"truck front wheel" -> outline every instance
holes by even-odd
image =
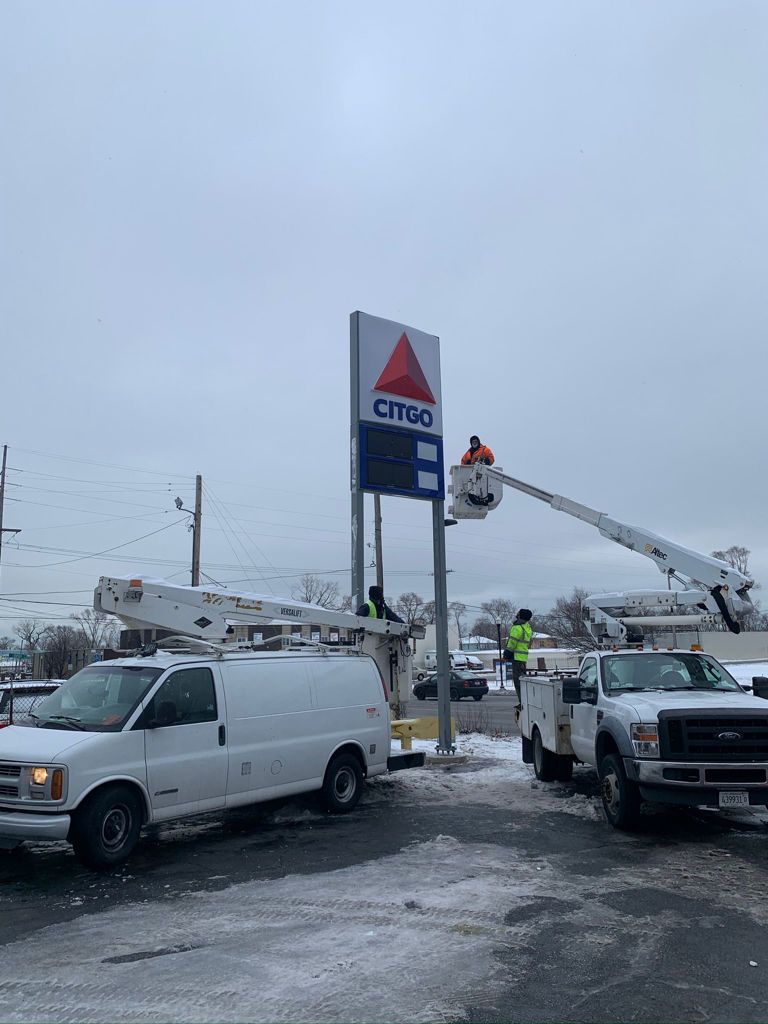
[[[532,738],[534,771],[537,779],[547,782],[556,780],[558,776],[559,762],[558,756],[544,747],[539,728],[534,728]]]
[[[638,785],[627,778],[621,758],[617,753],[610,753],[603,758],[599,767],[599,774],[603,807],[608,821],[615,828],[627,831],[635,830],[640,823],[641,809],[641,800]]]

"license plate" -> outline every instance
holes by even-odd
[[[749,807],[749,795],[747,791],[728,791],[719,793],[719,808]]]

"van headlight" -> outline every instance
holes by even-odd
[[[631,736],[633,747],[637,757],[657,758],[660,756],[658,736],[658,728],[657,724],[636,723],[631,725]]]
[[[33,767],[31,770],[31,779],[33,784],[41,786],[45,784],[48,778],[48,769],[45,767]]]

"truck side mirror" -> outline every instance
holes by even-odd
[[[574,679],[564,679],[562,683],[562,699],[564,703],[571,704],[578,704],[582,703],[581,681],[578,677]]]
[[[768,677],[762,676],[754,676],[752,679],[753,695],[768,700]]]

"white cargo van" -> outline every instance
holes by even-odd
[[[467,669],[467,658],[463,651],[454,650],[449,652],[450,664],[450,669]],[[435,650],[425,652],[424,663],[425,670],[431,672],[437,670],[437,655]]]
[[[109,867],[127,858],[137,843],[142,825],[319,790],[326,808],[337,813],[351,812],[360,798],[363,780],[393,770],[422,765],[425,755],[407,752],[390,756],[389,700],[380,674],[372,658],[354,652],[206,653],[200,654],[162,652],[100,663],[84,668],[43,701],[30,716],[3,730],[0,742],[0,846],[9,848],[24,840],[69,839],[81,860],[93,867]]]

